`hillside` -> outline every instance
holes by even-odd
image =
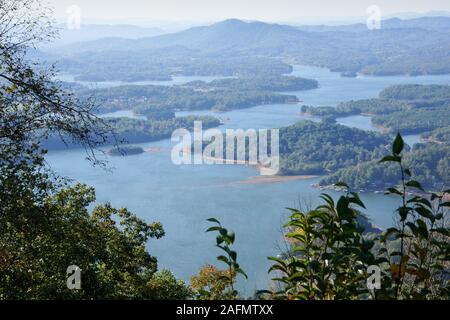
[[[292,26],[259,22],[245,22],[234,18],[207,26],[195,27],[180,32],[136,39],[128,39],[117,37],[110,37],[97,40],[72,44],[51,52],[51,59],[61,61],[60,69],[72,71],[74,63],[81,73],[110,73],[117,68],[133,70],[135,65],[153,70],[153,73],[161,73],[168,77],[175,72],[184,74],[191,65],[203,60],[214,60],[216,66],[231,56],[244,59],[250,57],[287,58],[298,63],[322,66],[341,72],[358,72],[375,75],[411,74],[441,74],[450,73],[450,45],[447,41],[450,37],[450,17],[426,17],[410,20],[393,19],[386,21],[387,26],[379,30],[370,30],[356,26],[343,26],[342,30],[336,27],[324,29],[321,33],[311,27],[305,30]],[[216,75],[223,75],[221,68],[212,68],[208,73]],[[110,80],[110,76],[105,77]]]

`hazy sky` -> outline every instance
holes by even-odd
[[[171,20],[210,21],[228,18],[234,18],[269,21],[286,21],[303,17],[334,17],[365,16],[367,7],[371,5],[378,5],[384,15],[400,12],[424,12],[438,10],[450,11],[450,0],[444,0],[46,0],[54,7],[56,16],[64,19],[68,7],[75,4],[81,8],[83,20],[125,21],[140,20]]]

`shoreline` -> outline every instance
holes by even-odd
[[[253,176],[248,178],[247,180],[239,181],[239,184],[248,184],[246,185],[262,184],[281,183],[285,182],[303,180],[309,180],[314,179],[319,177],[320,176],[308,175],[307,175],[285,176],[273,175],[275,176]]]

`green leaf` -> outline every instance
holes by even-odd
[[[384,157],[379,161],[379,163],[388,162],[400,162],[401,158],[396,156],[389,155]]]
[[[447,228],[434,228],[429,231],[441,233],[443,235],[448,236],[446,237],[450,236],[450,230]]]
[[[440,204],[439,207],[450,207],[450,202],[444,202]]]
[[[398,133],[395,139],[392,147],[392,151],[394,155],[399,155],[402,151],[404,147],[404,142],[400,134],[401,133]]]
[[[391,188],[393,187],[387,189],[388,193],[393,194],[402,195],[402,192],[395,188]]]
[[[406,182],[406,186],[416,188],[420,190],[425,191],[419,182],[413,180]]]
[[[220,225],[220,221],[214,218],[210,218],[208,219],[207,220],[207,221],[216,223]]]
[[[235,262],[237,258],[237,253],[235,251],[231,251],[230,254],[231,257]]]
[[[399,214],[401,219],[401,221],[405,221],[407,217],[409,212],[413,210],[412,209],[411,207],[402,207],[404,206],[400,207],[396,210]]]
[[[423,217],[424,217],[432,221],[433,223],[435,220],[435,218],[432,212],[426,208],[422,206],[417,206],[415,209],[416,212]]]
[[[206,230],[206,232],[209,232],[218,231],[222,228],[218,226],[213,226],[215,227],[211,227]]]
[[[221,261],[227,264],[231,263],[230,262],[228,258],[222,255],[221,255],[217,257],[217,260]]]
[[[248,279],[248,277],[246,273],[240,268],[239,267],[236,271],[235,269],[236,273],[238,273],[242,275],[247,279]]]
[[[234,243],[235,239],[235,233],[233,231],[229,231],[231,232],[228,232],[227,237],[230,239],[231,243]]]
[[[417,227],[414,223],[410,222],[407,222],[406,225],[408,226],[415,236],[417,236],[418,232],[418,228]]]
[[[358,193],[354,192],[352,192],[350,193],[354,196],[353,197],[352,199],[351,197],[349,201],[356,204],[365,209],[366,209],[365,205],[364,204],[361,200]]]
[[[424,221],[419,219],[417,220],[418,230],[418,231],[421,236],[426,239],[428,238],[428,229]]]
[[[389,238],[394,235],[397,235],[400,231],[396,228],[395,228],[391,227],[393,228],[388,228],[385,232],[383,236],[383,240],[385,241]]]
[[[286,265],[285,261],[279,258],[273,257],[268,257],[268,259],[276,262],[285,267],[286,267]]]
[[[349,189],[349,187],[346,183],[342,182],[337,182],[339,183],[334,184],[334,186],[339,187],[344,187],[348,189]]]

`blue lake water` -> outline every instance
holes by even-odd
[[[255,168],[247,166],[225,165],[191,165],[177,166],[171,163],[170,151],[174,144],[169,140],[140,144],[145,148],[158,148],[160,152],[152,152],[126,157],[109,157],[111,171],[92,167],[86,160],[82,150],[53,151],[48,154],[47,160],[54,170],[60,174],[95,187],[97,191],[97,203],[110,202],[117,207],[125,206],[147,221],[162,221],[167,234],[163,239],[150,241],[148,245],[150,252],[158,257],[160,268],[169,268],[178,276],[187,280],[206,264],[216,264],[215,258],[219,253],[215,246],[215,236],[204,232],[209,225],[205,220],[211,217],[217,217],[228,227],[236,232],[236,246],[241,264],[249,276],[249,281],[240,281],[240,288],[246,295],[251,295],[255,289],[267,288],[270,277],[267,273],[270,263],[265,257],[277,254],[283,245],[281,227],[288,214],[286,207],[310,207],[318,204],[321,191],[310,186],[318,179],[261,184],[242,183],[259,174]],[[321,86],[315,90],[294,92],[305,104],[334,106],[342,101],[375,97],[384,88],[393,84],[409,83],[430,84],[450,84],[450,76],[390,77],[368,77],[346,78],[322,68],[294,66],[294,75],[318,79]],[[221,117],[225,123],[223,128],[277,128],[289,125],[306,118],[300,114],[300,105],[286,104],[277,104],[232,111],[215,115]],[[387,227],[392,223],[393,210],[399,203],[396,198],[375,194],[363,194],[362,198],[366,204],[367,214],[375,224],[381,227]],[[342,124],[367,130],[377,130],[371,126],[369,117],[358,116],[339,119]],[[331,196],[338,197],[338,193],[330,191]],[[205,111],[193,114],[213,114]],[[187,112],[181,112],[176,115],[192,114]],[[411,143],[419,137],[411,137]]]

